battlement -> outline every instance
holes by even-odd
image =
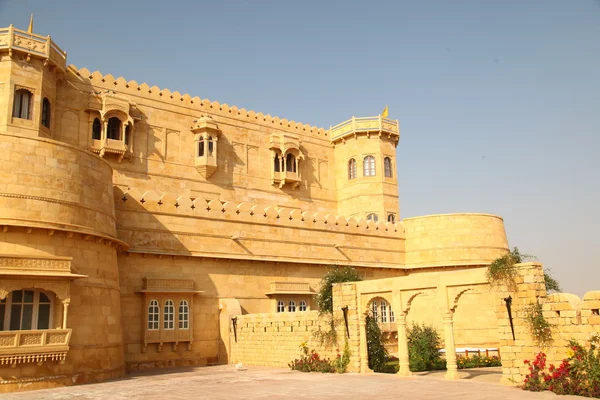
[[[404,264],[404,229],[401,222],[368,221],[361,218],[349,218],[332,214],[249,203],[191,198],[187,195],[176,196],[170,193],[160,194],[154,191],[140,192],[134,189],[125,190],[115,187],[114,191],[118,225],[118,237],[131,246],[131,252],[136,252],[213,257],[271,260],[310,263],[334,263],[358,266],[368,266],[388,268],[401,268]]]
[[[146,99],[158,101],[195,110],[225,117],[232,117],[254,123],[266,125],[270,127],[291,132],[312,134],[325,138],[329,137],[329,130],[283,118],[249,110],[207,99],[201,99],[197,96],[192,97],[188,94],[182,94],[178,91],[172,92],[166,88],[160,88],[143,83],[139,84],[134,80],[127,81],[122,77],[115,78],[110,74],[104,75],[98,71],[91,72],[85,68],[79,69],[73,65],[68,65],[67,70],[83,82],[92,85],[106,87],[119,92]]]
[[[242,221],[283,226],[290,226],[341,232],[390,237],[404,237],[404,228],[401,222],[395,222],[375,221],[352,217],[348,218],[330,213],[315,212],[307,210],[293,209],[275,206],[268,206],[246,202],[239,203],[232,201],[210,200],[199,198],[194,198],[184,195],[179,196],[167,193],[161,195],[152,190],[142,193],[134,189],[123,192],[121,188],[114,186],[116,209],[137,209],[142,208],[151,213],[155,212],[176,214],[181,216],[204,217],[215,219]]]

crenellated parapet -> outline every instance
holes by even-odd
[[[303,260],[303,262],[337,262],[350,265],[400,267],[404,262],[404,229],[401,222],[368,221],[361,218],[348,218],[334,214],[250,203],[192,198],[187,195],[178,196],[170,193],[160,194],[154,191],[141,192],[134,189],[124,191],[115,186],[115,205],[119,219],[118,237],[129,244],[132,252],[143,252],[223,257],[234,258]]]
[[[182,94],[178,91],[172,92],[166,88],[151,87],[145,83],[138,84],[135,80],[126,81],[123,77],[114,78],[111,74],[104,75],[97,71],[91,72],[87,68],[78,69],[74,65],[69,65],[67,70],[85,83],[96,86],[100,86],[114,90],[122,94],[129,94],[138,97],[184,107],[206,113],[234,118],[244,121],[251,122],[280,130],[298,133],[311,134],[328,139],[329,131],[325,129],[275,116],[224,104],[206,99],[201,99],[197,96],[192,97],[188,94]]]

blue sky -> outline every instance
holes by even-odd
[[[35,13],[34,32],[51,36],[68,54],[68,63],[160,87],[327,128],[350,117],[376,115],[388,104],[392,118],[401,120],[401,138],[397,152],[402,217],[455,212],[485,212],[503,216],[510,244],[538,257],[568,291],[580,295],[589,290],[600,289],[600,156],[600,0],[410,1],[170,1],[0,0],[0,26],[14,25],[26,30],[31,12]]]

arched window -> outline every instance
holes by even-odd
[[[305,311],[307,310],[307,306],[306,302],[302,300],[301,302],[300,300],[299,307],[299,311]]]
[[[295,312],[296,310],[296,305],[295,300],[294,302],[293,300],[289,302],[288,308],[288,312]]]
[[[378,322],[378,307],[377,309],[378,304],[376,301],[372,301],[371,306],[372,316],[376,322],[377,320]]]
[[[375,222],[379,221],[378,220],[378,215],[374,213],[369,213],[366,218],[367,220],[371,220]]]
[[[107,137],[109,139],[116,140],[120,140],[121,126],[121,121],[119,118],[115,117],[111,117],[108,122],[108,126]]]
[[[384,160],[384,176],[387,177],[392,178],[393,176],[393,172],[391,158],[389,157],[385,157]]]
[[[355,179],[357,176],[357,167],[356,162],[354,158],[353,158],[348,161],[348,179]]]
[[[296,172],[296,170],[295,157],[290,153],[288,153],[286,157],[286,171],[289,172]]]
[[[364,158],[363,163],[363,174],[365,177],[370,176],[375,176],[375,158],[372,156],[368,156]]]
[[[101,134],[102,126],[100,120],[101,119],[95,118],[93,122],[92,129],[92,139],[95,140],[100,140],[101,138]]]
[[[42,110],[42,123],[45,127],[50,128],[51,112],[51,107],[50,102],[47,97],[43,99]]]
[[[11,292],[0,304],[0,330],[38,330],[47,329],[51,326],[52,310],[52,302],[49,296],[44,292],[38,289],[33,290],[19,290]]]
[[[179,304],[178,317],[178,328],[181,329],[188,329],[189,327],[189,309],[188,302],[185,300],[181,300]]]
[[[274,171],[276,172],[280,172],[280,159],[278,155],[276,154],[275,153],[274,162]]]
[[[387,322],[387,303],[384,301],[382,301],[380,306],[381,314],[381,322]]]
[[[163,328],[166,330],[170,330],[174,329],[174,304],[172,300],[168,300],[165,302],[164,309]]]
[[[388,213],[387,221],[393,223],[395,223],[395,214],[391,213],[389,215]]]
[[[208,139],[208,155],[210,156],[214,155],[213,154],[214,145],[212,136],[209,136]]]
[[[280,300],[279,302],[278,300],[277,308],[277,312],[285,312],[285,306],[284,302]]]
[[[204,147],[204,141],[202,137],[199,137],[198,144],[198,157],[203,157],[204,155],[205,150]]]
[[[15,91],[13,110],[13,117],[17,118],[26,119],[32,119],[31,113],[32,103],[32,99],[33,97],[31,92],[25,89],[19,89]]]
[[[154,299],[150,301],[148,308],[148,330],[158,330],[159,328],[159,304],[157,300]]]
[[[395,322],[395,315],[393,310],[392,309],[391,305],[389,305],[390,322],[393,323]]]

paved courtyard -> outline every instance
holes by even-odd
[[[310,374],[284,369],[250,367],[245,371],[236,371],[230,366],[162,370],[149,373],[131,375],[124,379],[102,383],[1,395],[0,399],[30,400],[47,399],[109,399],[113,400],[130,399],[287,399],[298,398],[321,399],[364,399],[368,398],[385,399],[435,399],[458,398],[462,400],[503,399],[582,399],[574,396],[557,396],[550,392],[532,393],[498,384],[500,373],[498,368],[461,371],[463,379],[459,381],[443,381],[443,373],[427,373],[411,378],[402,379],[388,374]]]

